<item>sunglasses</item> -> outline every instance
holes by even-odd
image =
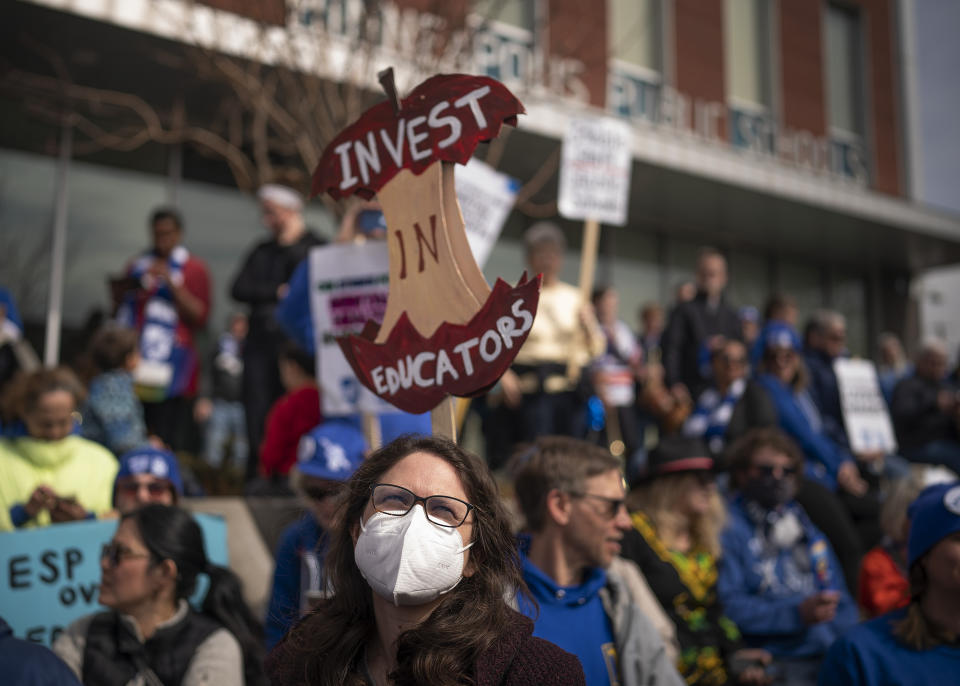
[[[101,560],[105,560],[110,568],[116,568],[124,559],[147,558],[151,557],[149,553],[135,553],[121,544],[115,542],[107,544],[102,547],[101,554]]]
[[[117,490],[127,495],[136,495],[142,487],[147,490],[151,498],[158,498],[173,492],[170,483],[159,482],[139,483],[135,481],[123,481],[117,484]]]
[[[582,498],[591,498],[605,504],[605,508],[599,513],[607,519],[614,519],[622,509],[626,509],[625,503],[624,499],[611,498],[594,494],[578,492],[569,492],[569,495]]]

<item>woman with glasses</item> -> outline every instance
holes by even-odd
[[[5,393],[3,410],[6,417],[21,421],[26,435],[0,440],[0,532],[21,528],[86,519],[107,513],[111,508],[112,489],[117,468],[116,459],[105,447],[76,435],[78,409],[85,395],[82,385],[69,369],[62,367],[53,369],[40,369],[15,379]]]
[[[239,579],[229,570],[208,563],[200,527],[186,511],[165,505],[149,504],[123,516],[111,542],[103,547],[99,602],[109,610],[79,619],[54,641],[53,650],[66,662],[86,686],[166,685],[237,684],[265,684],[258,628],[241,595]],[[210,580],[202,612],[193,611],[187,601],[202,573]]]
[[[633,529],[624,535],[622,555],[639,566],[661,605],[675,625],[680,649],[676,667],[688,684],[766,683],[765,667],[770,663],[770,655],[764,651],[747,649],[735,624],[726,617],[716,595],[717,561],[720,555],[720,533],[726,520],[726,511],[715,484],[714,460],[699,439],[670,437],[662,440],[651,455],[645,475],[631,491],[628,501]]]
[[[846,587],[840,566],[826,537],[810,520],[803,508],[795,499],[798,478],[804,464],[797,446],[778,429],[752,429],[730,447],[729,464],[733,496],[728,507],[729,521],[721,536],[722,551],[716,581],[717,596],[726,614],[737,625],[748,645],[768,651],[775,659],[774,673],[785,684],[815,685],[820,662],[830,644],[858,622],[858,611]]]
[[[276,684],[368,685],[407,684],[584,684],[577,659],[532,635],[532,623],[510,608],[505,598],[524,588],[514,543],[495,482],[484,463],[443,438],[405,436],[394,441],[368,457],[345,486],[333,528],[325,570],[331,592],[272,652],[267,661],[267,673]]]
[[[339,495],[344,485],[361,463],[367,448],[363,433],[347,421],[332,419],[315,428],[300,439],[297,462],[290,470],[290,487],[300,498],[305,510],[300,519],[292,523],[282,532],[276,552],[273,584],[265,622],[266,648],[271,649],[310,608],[311,604],[326,594],[326,582],[322,573],[329,542],[329,536]]]

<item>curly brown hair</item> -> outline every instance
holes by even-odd
[[[473,683],[473,669],[478,657],[498,640],[504,627],[516,621],[516,613],[508,606],[506,598],[519,592],[527,595],[515,541],[495,482],[486,464],[447,439],[427,436],[404,436],[381,448],[366,459],[346,485],[340,499],[324,569],[332,591],[286,638],[283,653],[293,659],[271,671],[284,673],[285,681],[326,686],[366,684],[359,667],[367,644],[376,633],[371,591],[355,563],[352,530],[360,519],[370,497],[371,487],[393,466],[412,453],[425,452],[443,459],[455,469],[474,508],[473,544],[470,553],[475,572],[450,591],[422,624],[399,635],[397,642],[397,669],[389,675],[394,685],[428,684],[442,686]]]
[[[734,442],[726,451],[726,462],[731,475],[731,485],[736,489],[742,487],[746,472],[750,469],[753,457],[760,449],[768,447],[789,457],[792,462],[797,474],[801,474],[804,466],[803,456],[796,444],[784,433],[776,428],[767,427],[751,429]]]
[[[15,377],[6,391],[0,409],[4,418],[8,421],[21,419],[36,407],[41,396],[54,391],[66,391],[74,397],[75,408],[79,408],[86,399],[86,390],[74,372],[68,368],[62,366],[54,368],[43,368],[27,373],[22,373]]]

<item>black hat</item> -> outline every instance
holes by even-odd
[[[715,460],[711,457],[708,448],[700,439],[678,436],[671,436],[662,439],[655,449],[651,451],[645,470],[640,476],[638,481],[648,481],[665,475],[695,472],[707,472],[715,470]]]

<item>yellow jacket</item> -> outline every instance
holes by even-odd
[[[47,441],[26,437],[9,440],[0,438],[0,531],[11,531],[15,528],[10,517],[10,508],[18,504],[25,505],[36,488],[46,484],[62,497],[74,497],[86,510],[98,515],[108,512],[112,507],[113,488],[118,466],[116,458],[103,446],[78,436],[72,435],[58,441]],[[24,527],[49,525],[51,521],[48,511],[43,511]]]

